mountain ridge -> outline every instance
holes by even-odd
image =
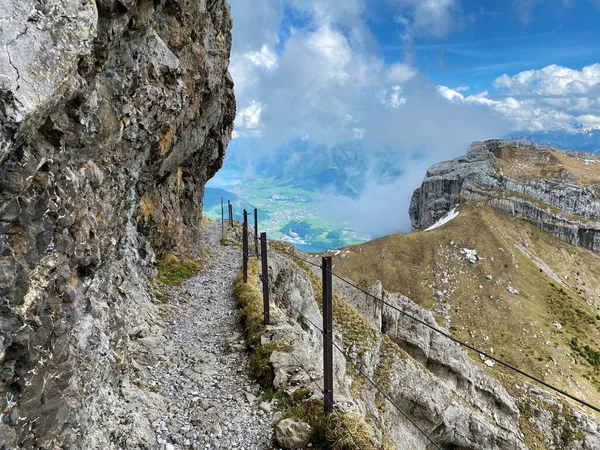
[[[453,160],[439,163],[429,168],[422,184],[413,194],[409,212],[413,230],[418,230],[432,225],[451,210],[453,206],[464,201],[490,199],[490,205],[506,214],[521,218],[534,224],[568,242],[586,247],[596,252],[600,251],[600,173],[589,165],[600,164],[600,157],[582,152],[566,152],[539,146],[499,140],[472,143],[466,155]]]
[[[557,128],[534,132],[524,131],[516,131],[508,134],[505,139],[525,142],[559,149],[583,151],[594,153],[600,153],[600,126],[589,126],[575,123],[563,128]]]
[[[457,215],[434,230],[390,235],[331,253],[336,273],[370,290],[376,289],[380,298],[396,293],[405,295],[423,310],[432,313],[438,326],[446,328],[453,336],[594,404],[600,404],[600,367],[595,357],[600,347],[600,255],[581,246],[577,247],[522,219],[503,212],[491,205],[493,198],[481,198],[477,200],[464,200],[456,207]],[[592,415],[587,416],[588,425],[575,425],[581,416],[579,408],[570,409],[569,402],[562,399],[547,403],[540,399],[553,397],[543,390],[525,383],[508,370],[469,353],[471,363],[499,381],[515,400],[519,411],[519,423],[527,449],[594,449],[600,441],[599,427]],[[415,340],[427,339],[416,328],[413,335],[397,335],[399,345],[412,354]],[[403,328],[388,324],[381,328],[391,336]],[[542,419],[550,410],[554,416],[552,425]],[[349,301],[356,308],[365,301]],[[464,448],[489,448],[473,444]],[[581,434],[584,427],[592,434]],[[368,308],[362,314],[372,314]],[[505,444],[502,448],[515,448]]]

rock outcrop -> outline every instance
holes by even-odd
[[[0,441],[8,448],[117,448],[124,445],[110,434],[109,419],[131,424],[131,439],[135,441],[136,420],[144,413],[127,378],[131,336],[140,325],[151,320],[151,286],[155,260],[175,248],[193,247],[201,216],[204,184],[221,167],[235,117],[233,83],[228,71],[232,24],[226,0],[0,0],[0,41],[6,50],[0,53],[0,370],[2,379]]]
[[[436,164],[429,168],[422,184],[413,194],[409,211],[413,230],[423,229],[433,224],[447,213],[456,205],[469,200],[487,200],[492,207],[504,213],[530,222],[572,244],[584,247],[600,253],[600,157],[588,153],[564,152],[538,146],[498,140],[482,142],[476,142],[471,145],[466,155],[450,161]]]
[[[305,422],[299,421],[292,419],[284,419],[277,423],[275,428],[277,441],[284,449],[293,449],[302,448],[307,445],[310,439],[312,432],[310,425]]]
[[[340,410],[360,417],[371,426],[378,442],[388,448],[426,449],[432,447],[423,434],[374,389],[357,371],[356,367],[382,388],[393,402],[397,405],[442,448],[470,449],[475,450],[545,448],[556,450],[595,449],[600,438],[600,430],[596,419],[546,391],[524,384],[512,386],[510,394],[492,374],[477,367],[458,345],[401,313],[399,309],[436,328],[440,328],[432,313],[420,307],[406,297],[384,291],[380,282],[367,289],[370,294],[385,300],[387,306],[377,302],[375,307],[371,298],[352,290],[338,279],[334,283],[334,341],[344,353],[334,350],[334,382],[335,400]],[[318,269],[314,272],[302,261],[287,257],[293,250],[287,247],[282,254],[269,250],[269,266],[272,326],[266,328],[262,335],[262,345],[277,341],[282,344],[270,356],[270,364],[274,374],[273,387],[284,392],[291,398],[298,398],[298,393],[308,392],[307,401],[322,402],[322,338],[318,328],[322,322],[319,306],[321,286]],[[275,427],[285,428],[287,422],[279,421]],[[312,256],[301,254],[302,260],[307,261]]]

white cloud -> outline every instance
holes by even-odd
[[[234,18],[233,37],[233,54],[243,54],[247,52],[259,50],[264,44],[273,47],[279,43],[279,26],[284,15],[285,7],[285,3],[281,1],[265,0],[229,0],[232,9]]]
[[[435,37],[442,37],[448,34],[455,26],[461,22],[460,11],[459,5],[457,0],[389,0],[399,8],[398,13],[397,22],[409,29],[409,33]]]
[[[587,94],[600,87],[600,64],[596,63],[585,67],[580,71],[556,65],[550,65],[539,70],[531,70],[521,72],[511,77],[505,74],[495,80],[493,85],[498,89],[506,89],[515,94],[531,94],[553,96],[551,95],[562,96],[574,94]]]
[[[596,116],[588,114],[589,115],[584,115],[577,117],[578,122],[584,125],[592,127],[600,127],[600,116]]]
[[[271,70],[275,69],[277,66],[277,56],[274,51],[265,44],[261,47],[260,51],[249,52],[243,55],[243,58],[247,59],[251,64],[257,67],[262,67]]]
[[[242,94],[256,83],[260,75],[261,71],[271,71],[277,69],[278,58],[273,49],[264,43],[259,50],[250,51],[240,54],[233,54],[230,70],[234,79],[237,93]]]
[[[394,63],[387,69],[385,77],[386,81],[390,83],[405,83],[415,77],[419,73],[416,69],[410,65],[405,63]]]
[[[378,95],[382,103],[386,106],[392,108],[398,108],[406,103],[406,98],[401,95],[403,91],[401,86],[396,85],[390,88],[379,91]]]
[[[345,37],[342,33],[333,30],[329,25],[325,25],[307,36],[306,43],[307,49],[313,53],[313,58],[320,63],[323,76],[329,78],[335,78],[341,81],[349,79],[348,69],[353,57],[352,51]]]
[[[252,100],[249,105],[238,112],[234,123],[235,131],[234,139],[242,137],[260,137],[261,133],[261,122],[262,106],[259,102]]]
[[[445,98],[450,101],[455,100],[464,101],[465,99],[463,95],[457,90],[452,89],[448,87],[439,85],[441,86],[437,86],[437,88],[440,94]]]
[[[506,74],[499,77],[494,81],[494,86],[502,95],[492,96],[486,91],[467,96],[445,86],[438,86],[438,92],[446,99],[456,103],[484,105],[498,112],[513,122],[515,127],[522,130],[537,131],[556,129],[574,130],[573,124],[579,123],[589,126],[598,126],[600,122],[600,64],[593,64],[580,70],[576,70],[556,65],[551,65],[538,70],[524,71],[512,76]]]
[[[365,129],[361,128],[354,128],[353,131],[353,136],[355,140],[362,140],[364,137]]]
[[[365,0],[326,1],[320,0],[289,0],[290,5],[299,10],[311,15],[316,24],[332,23],[336,22],[345,25],[356,22],[356,18],[364,14],[366,4]]]
[[[231,64],[239,110],[235,126],[237,152],[246,154],[246,165],[300,139],[327,148],[354,140],[360,142],[367,153],[384,149],[395,152],[406,172],[394,189],[386,188],[386,202],[409,198],[406,192],[415,188],[426,167],[436,162],[463,154],[471,141],[499,137],[510,130],[509,124],[483,98],[478,102],[449,102],[440,96],[437,90],[421,77],[408,58],[387,63],[369,29],[370,11],[365,0],[350,0],[343,2],[324,0],[258,0],[254,9],[247,0],[231,0],[234,29],[234,45]],[[454,0],[385,0],[407,17],[407,31],[430,36],[438,36],[448,32],[460,22],[458,2]],[[273,4],[291,8],[295,18],[290,25],[284,20],[278,8],[271,7],[268,23],[261,17],[263,10]],[[368,209],[369,196],[382,192],[374,179],[370,190],[348,208],[359,210],[363,201]],[[401,204],[396,229],[408,226],[407,205]],[[258,25],[272,28],[258,32],[249,26],[255,19]],[[242,28],[238,26],[240,14],[244,15]],[[376,219],[369,219],[372,227]]]
[[[496,111],[514,123],[514,127],[524,130],[539,131],[549,128],[558,120],[563,121],[569,118],[563,115],[558,115],[552,110],[533,107],[512,97],[496,99],[491,98],[488,92],[484,91],[473,95],[465,96],[459,92],[444,86],[437,86],[438,91],[443,97],[452,102],[458,104],[467,104],[484,106]]]
[[[470,89],[470,87],[465,85],[461,85],[454,88],[452,89],[458,92],[462,92],[469,91]]]
[[[437,95],[435,88],[423,82],[414,66],[406,59],[387,64],[369,30],[370,11],[366,0],[349,0],[343,3],[324,0],[258,0],[257,8],[250,8],[245,0],[231,0],[234,23],[234,51],[232,57],[232,72],[235,81],[238,104],[244,106],[236,123],[236,133],[241,134],[250,129],[260,131],[262,149],[274,149],[302,135],[325,146],[336,145],[349,139],[360,139],[374,148],[397,148],[401,151],[412,151],[412,147],[438,149],[445,144],[453,152],[462,153],[472,138],[496,137],[507,126],[492,113],[486,115],[480,104],[474,103],[460,108],[450,105]],[[460,21],[458,0],[385,0],[399,13],[405,14],[410,31],[434,36],[446,33]],[[254,38],[256,31],[246,25],[256,19],[259,24],[265,24],[261,11],[273,4],[291,8],[297,19],[285,30],[282,16],[267,25],[277,32],[261,31],[262,41]],[[255,111],[260,105],[259,127],[247,128],[252,123],[250,111]],[[431,130],[447,128],[446,134],[440,142],[433,138]],[[241,32],[251,34],[253,46],[249,46]],[[269,17],[275,17],[280,10],[271,6]],[[458,128],[452,121],[461,116],[464,122]],[[282,31],[283,42],[272,36]],[[244,24],[240,31],[238,24],[240,13]],[[466,120],[467,115],[474,124]]]
[[[514,0],[513,5],[515,9],[515,13],[518,19],[525,24],[531,23],[533,14],[535,7],[539,0]]]

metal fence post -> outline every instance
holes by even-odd
[[[324,385],[324,404],[325,416],[332,412],[334,403],[333,394],[333,346],[332,307],[332,256],[322,257],[322,277],[323,299],[323,339]]]
[[[224,204],[223,197],[221,197],[221,214],[222,236],[222,240],[224,237]]]
[[[255,246],[256,256],[258,259],[259,254],[258,243],[258,215],[256,207],[254,210],[254,240]]]
[[[228,207],[229,211],[229,226],[232,227],[233,227],[233,208],[231,203],[229,202],[227,203],[229,203]]]
[[[247,277],[248,259],[248,221],[247,212],[245,209],[243,212],[243,279],[244,283],[247,283],[248,275]]]
[[[261,241],[261,253],[262,271],[261,275],[262,281],[263,301],[264,309],[264,325],[270,325],[270,313],[269,290],[268,263],[267,256],[267,236],[266,232],[262,232],[260,237]]]

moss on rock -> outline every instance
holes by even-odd
[[[196,274],[201,268],[200,264],[185,257],[179,257],[173,253],[169,253],[158,263],[157,268],[158,272],[157,279],[162,283],[173,286],[178,286],[186,279]]]

